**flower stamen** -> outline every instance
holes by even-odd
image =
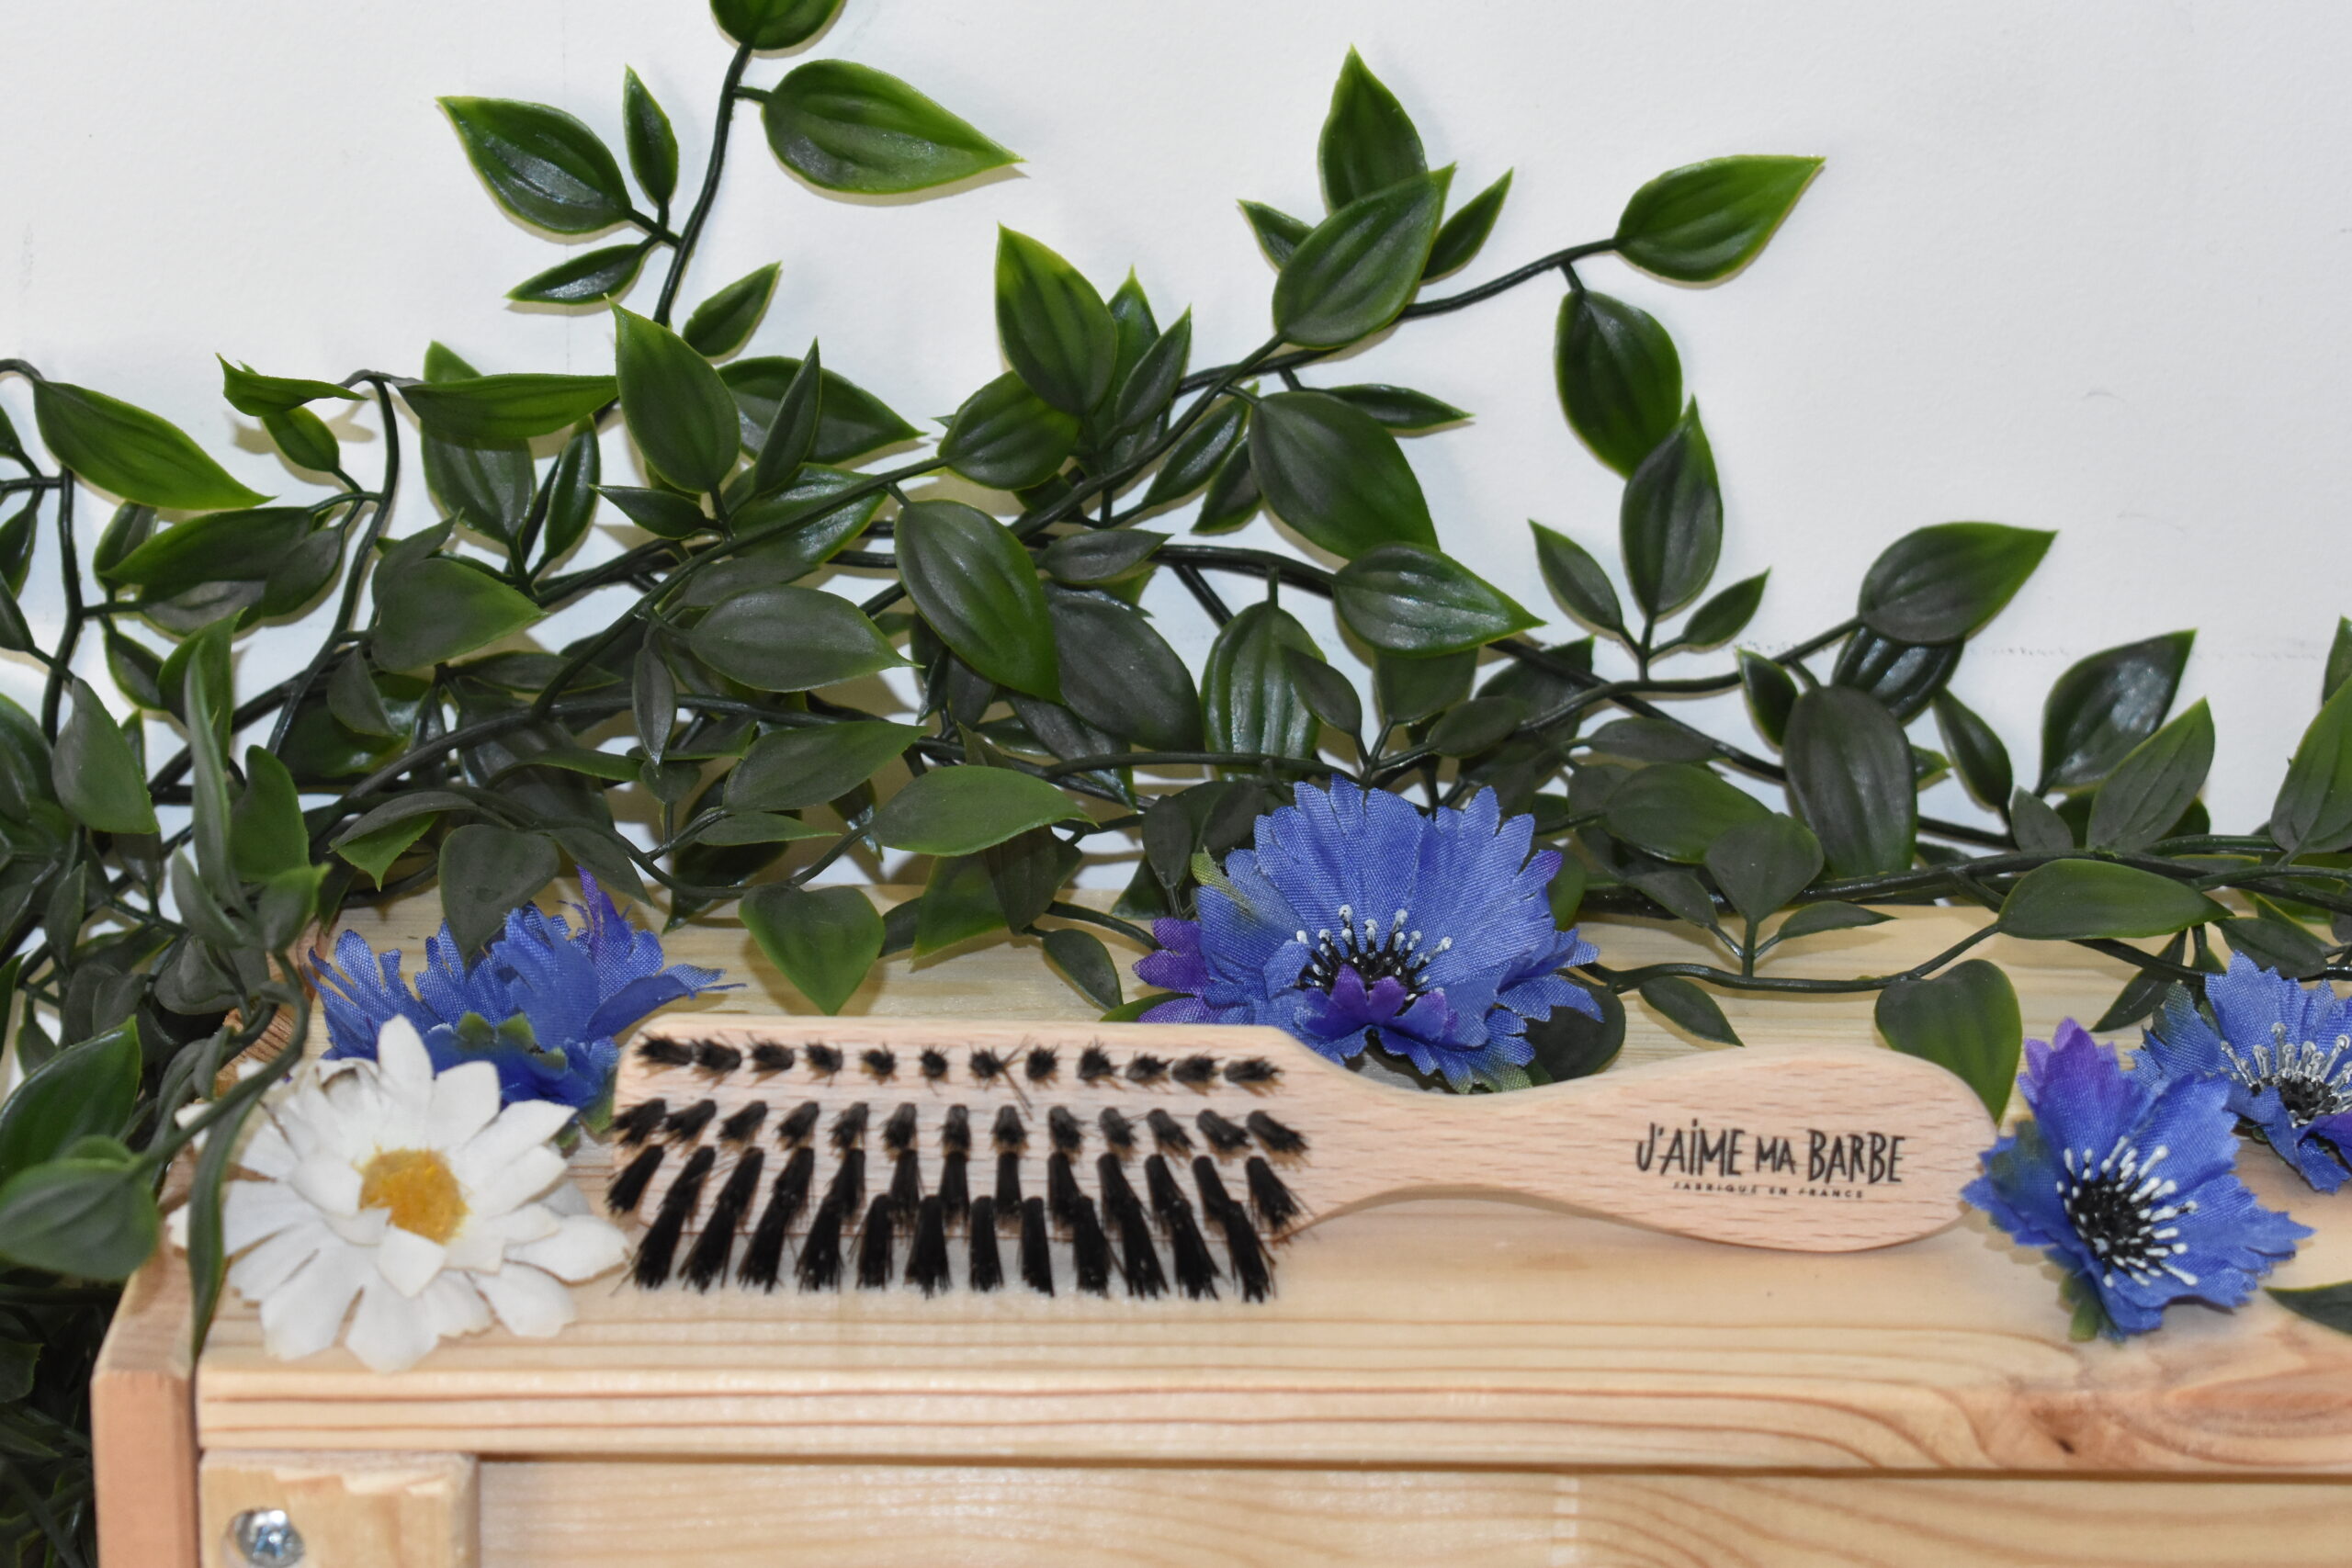
[[[392,1225],[430,1241],[446,1244],[458,1233],[469,1212],[460,1185],[443,1155],[432,1149],[381,1150],[361,1168],[360,1207],[387,1209]]]

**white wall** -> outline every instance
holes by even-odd
[[[2201,626],[2189,690],[2212,697],[2224,750],[2208,800],[2224,826],[2259,821],[2312,702],[2335,616],[2350,607],[2335,544],[2350,478],[2352,246],[2352,24],[2336,6],[2127,0],[1562,4],[1540,0],[1203,0],[1179,8],[1119,0],[856,0],[816,48],[900,73],[1027,157],[1017,176],[914,204],[824,198],[780,170],[744,112],[718,219],[687,299],[777,257],[786,279],[756,344],[790,353],[821,333],[827,361],[914,417],[943,415],[1000,367],[989,301],[993,225],[1006,222],[1053,243],[1106,287],[1135,265],[1163,313],[1193,305],[1200,360],[1230,358],[1264,336],[1270,276],[1232,203],[1242,196],[1310,211],[1314,142],[1336,66],[1351,42],[1401,96],[1466,193],[1515,165],[1516,189],[1488,250],[1463,282],[1610,229],[1625,196],[1663,167],[1726,152],[1820,152],[1828,167],[1760,263],[1719,289],[1683,290],[1599,263],[1588,279],[1654,310],[1676,334],[1719,453],[1729,513],[1722,580],[1777,568],[1750,641],[1781,647],[1842,616],[1876,547],[1921,523],[1979,517],[2063,531],[2038,579],[1968,655],[1954,688],[2000,726],[2027,772],[2041,692],[2064,663],[2097,648],[2186,625]],[[561,253],[492,209],[431,99],[441,93],[537,98],[571,107],[618,142],[618,81],[632,63],[672,112],[696,167],[728,47],[695,0],[0,0],[0,351],[166,412],[265,491],[295,483],[218,396],[215,349],[279,375],[411,370],[436,335],[491,370],[608,366],[606,323],[508,307],[502,291]],[[1530,515],[1612,549],[1616,485],[1566,431],[1552,393],[1548,346],[1557,287],[1544,282],[1457,317],[1407,328],[1332,378],[1401,380],[1476,411],[1475,424],[1409,446],[1450,547],[1494,581],[1545,607],[1524,522]],[[21,382],[0,399],[25,422]]]

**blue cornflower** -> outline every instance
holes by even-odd
[[[2255,964],[2242,953],[2233,955],[2227,975],[2208,977],[2204,988],[2220,1030],[2200,1016],[2184,988],[2171,990],[2144,1042],[2147,1063],[2168,1077],[2221,1081],[2228,1084],[2230,1110],[2260,1131],[2271,1147],[2319,1191],[2335,1192],[2347,1179],[2346,1154],[2352,1154],[2352,1008],[2325,985],[2311,987]]]
[[[1197,921],[1164,918],[1155,927],[1163,950],[1137,962],[1139,978],[1187,995],[1146,1013],[1147,1021],[1274,1024],[1333,1060],[1347,1060],[1372,1043],[1461,1090],[1477,1080],[1502,1087],[1521,1083],[1533,1049],[1523,1036],[1527,1022],[1565,1006],[1598,1018],[1598,1004],[1557,972],[1597,957],[1597,949],[1556,927],[1546,898],[1560,856],[1549,849],[1531,855],[1534,820],[1525,814],[1501,821],[1496,795],[1483,790],[1464,808],[1421,812],[1397,795],[1335,780],[1328,791],[1300,785],[1294,804],[1258,818],[1253,851],[1236,851],[1198,892]]]
[[[420,1032],[436,1073],[471,1059],[488,1059],[497,1069],[503,1102],[547,1099],[589,1111],[606,1097],[619,1053],[614,1037],[657,1009],[717,986],[720,972],[683,964],[665,967],[659,938],[630,924],[583,867],[579,931],[527,904],[509,913],[503,932],[470,967],[462,964],[447,924],[427,942],[427,962],[413,990],[401,973],[401,952],[375,953],[359,934],[346,930],[337,941],[334,965],[317,965],[331,1043],[326,1056],[375,1058],[378,1030],[395,1016],[407,1019]]]
[[[2099,1309],[2101,1331],[2118,1338],[2156,1327],[2165,1306],[2188,1298],[2228,1308],[2247,1300],[2259,1279],[2312,1233],[2284,1214],[2262,1208],[2233,1171],[2237,1146],[2224,1083],[2123,1071],[2115,1053],[2070,1020],[2061,1024],[2052,1043],[2029,1040],[2020,1088],[2033,1115],[1981,1157],[1985,1170],[1962,1194],[2021,1245],[2039,1247],[2070,1274],[2069,1294]]]

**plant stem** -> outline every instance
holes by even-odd
[[[711,147],[698,196],[673,245],[673,259],[660,294],[652,320],[666,326],[670,323],[680,286],[718,194],[741,79],[752,57],[752,48],[745,43],[735,51],[723,80]]]
[[[356,622],[361,588],[372,565],[377,544],[389,526],[401,476],[401,451],[399,422],[385,378],[364,376],[374,385],[386,443],[382,476],[368,526],[358,539],[345,574],[343,592],[334,624],[311,660],[285,689],[284,704],[271,729],[267,749],[278,752],[302,704],[350,634]]]

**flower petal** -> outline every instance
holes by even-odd
[[[620,1230],[599,1216],[582,1215],[565,1218],[552,1235],[509,1248],[507,1256],[512,1260],[538,1268],[564,1280],[580,1281],[617,1268],[628,1256],[628,1244]]]
[[[351,1304],[372,1269],[364,1252],[338,1245],[322,1248],[276,1290],[269,1292],[260,1303],[259,1313],[267,1353],[281,1359],[297,1359],[333,1346]]]
[[[381,1373],[400,1371],[414,1364],[436,1345],[439,1338],[427,1314],[418,1311],[406,1297],[379,1280],[366,1288],[345,1343],[368,1370]]]
[[[305,1159],[293,1172],[289,1184],[301,1197],[326,1213],[344,1216],[357,1215],[363,1183],[359,1171],[346,1159],[321,1156]]]
[[[527,1150],[503,1167],[491,1173],[482,1183],[466,1188],[469,1210],[486,1215],[500,1215],[539,1196],[566,1175],[569,1163],[552,1148],[542,1145]]]
[[[442,1072],[433,1081],[428,1106],[425,1146],[440,1150],[455,1149],[489,1125],[500,1113],[501,1091],[496,1069],[490,1062],[475,1060]]]
[[[448,1253],[441,1244],[392,1225],[374,1253],[379,1272],[404,1297],[414,1298],[443,1270]]]
[[[501,1321],[514,1334],[526,1337],[550,1337],[572,1321],[577,1312],[569,1289],[551,1275],[531,1267],[515,1266],[493,1275],[477,1276],[474,1280]]]

